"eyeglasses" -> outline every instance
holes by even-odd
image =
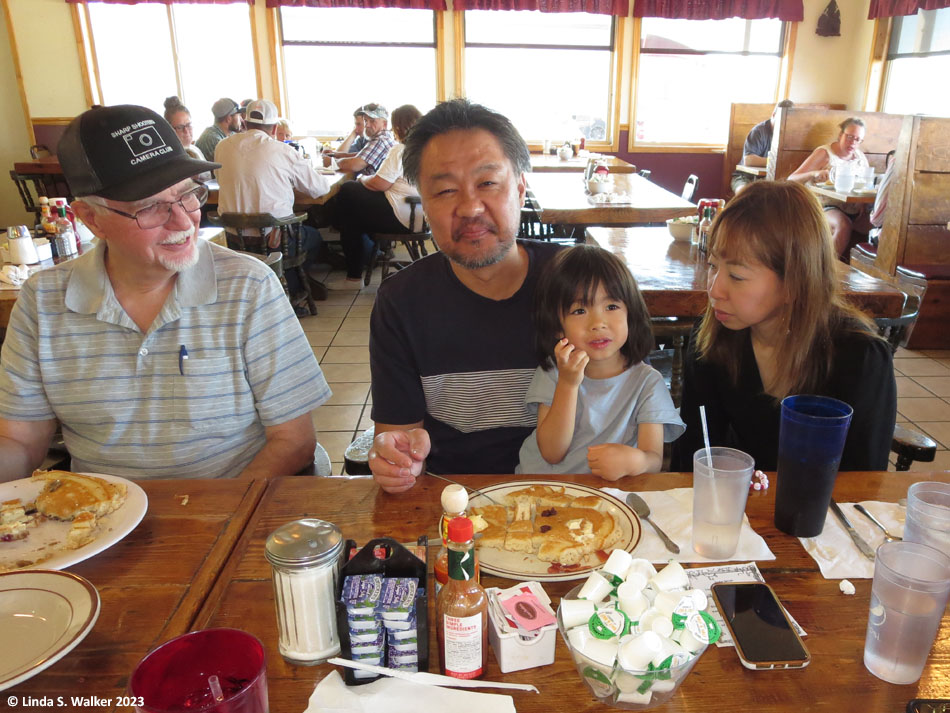
[[[173,125],[173,129],[177,132],[182,132],[186,130],[190,130],[194,127],[192,123],[186,123],[188,124]]]
[[[210,191],[205,184],[199,184],[193,189],[181,195],[175,202],[157,202],[141,209],[132,214],[107,206],[101,206],[112,212],[134,220],[141,229],[150,229],[164,226],[170,219],[173,206],[177,204],[186,212],[191,213],[200,209],[206,202]]]
[[[857,143],[863,142],[863,137],[857,136],[858,135],[849,134],[845,133],[844,135],[845,139]]]

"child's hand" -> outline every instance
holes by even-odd
[[[622,444],[606,443],[588,447],[588,464],[592,474],[609,481],[615,481],[631,473],[631,458],[634,454],[636,449]]]
[[[569,385],[577,386],[583,381],[585,369],[589,361],[589,356],[586,352],[576,349],[566,338],[562,338],[555,346],[554,353],[559,375],[559,380]]]

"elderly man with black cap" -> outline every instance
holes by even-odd
[[[383,105],[371,103],[363,106],[356,112],[364,117],[364,132],[368,141],[356,155],[350,158],[345,158],[338,161],[339,170],[356,174],[371,175],[377,171],[387,156],[395,141],[393,134],[389,129],[389,112]]]
[[[233,100],[229,98],[222,98],[213,103],[212,112],[216,122],[205,129],[195,144],[209,160],[213,159],[215,150],[218,143],[232,134],[243,131],[243,121],[242,108]]]
[[[310,347],[274,273],[260,261],[198,239],[199,210],[209,191],[192,177],[219,165],[189,158],[169,123],[145,107],[125,105],[91,109],[71,121],[58,147],[60,164],[75,196],[74,212],[100,240],[95,248],[76,259],[37,273],[25,284],[14,309],[0,359],[0,481],[24,477],[40,464],[59,423],[74,469],[141,478],[265,477],[296,472],[312,462],[315,441],[311,412],[330,397],[330,391]]]

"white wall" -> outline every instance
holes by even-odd
[[[26,212],[8,172],[12,169],[14,161],[29,157],[29,137],[26,126],[24,111],[16,78],[13,57],[8,37],[6,18],[4,13],[0,12],[0,96],[4,99],[0,103],[0,136],[4,137],[0,145],[0,226],[5,227],[11,224],[33,224],[32,216]]]

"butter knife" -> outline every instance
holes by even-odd
[[[845,528],[859,550],[863,555],[872,561],[875,559],[875,553],[868,544],[856,531],[844,513],[840,508],[833,498],[830,500],[830,506],[833,512]]]

